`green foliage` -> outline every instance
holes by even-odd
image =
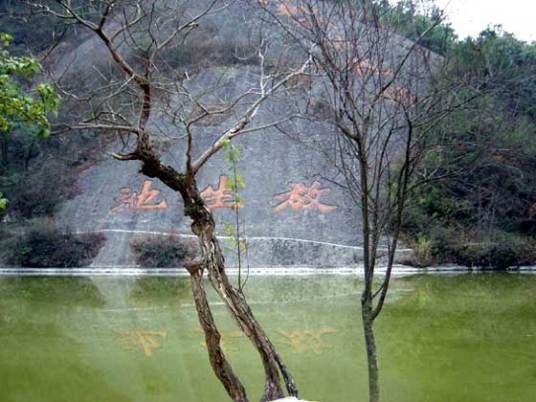
[[[240,173],[236,169],[236,165],[239,160],[241,156],[240,149],[229,141],[227,140],[224,144],[224,160],[228,166],[231,175],[231,179],[226,181],[225,185],[227,189],[233,192],[234,196],[234,201],[241,204],[242,200],[240,196],[239,191],[245,188],[245,183]]]
[[[30,125],[39,128],[36,132],[38,137],[46,137],[49,133],[50,124],[47,117],[48,113],[55,110],[58,106],[59,98],[51,85],[43,83],[38,84],[28,90],[23,88],[20,80],[31,79],[40,69],[39,63],[34,59],[25,55],[17,57],[11,55],[7,49],[12,38],[10,34],[0,33],[0,135],[4,135],[12,129],[17,122]]]
[[[237,169],[237,164],[240,159],[241,155],[240,149],[229,141],[224,142],[224,160],[227,165],[230,175],[230,179],[226,181],[226,188],[232,192],[235,205],[234,209],[235,215],[233,223],[224,221],[223,224],[225,234],[229,239],[231,245],[231,249],[227,248],[225,249],[235,251],[238,259],[238,286],[241,292],[247,282],[247,277],[243,282],[242,277],[242,267],[243,255],[247,262],[248,255],[247,240],[243,234],[240,227],[241,223],[239,210],[243,205],[243,201],[239,191],[245,188],[245,183],[241,175]]]
[[[416,0],[400,0],[393,6],[389,1],[379,1],[378,4],[383,21],[395,30],[401,35],[411,40],[421,39],[418,44],[433,51],[440,54],[446,54],[456,40],[456,35],[450,24],[442,22],[443,16],[441,10],[436,6],[432,4],[429,11],[418,8]],[[429,33],[421,37],[427,31]]]
[[[431,241],[427,239],[424,235],[419,235],[413,245],[413,248],[417,259],[421,264],[425,266],[430,264],[432,260],[432,248]]]
[[[8,165],[8,146],[14,139],[23,137],[25,142],[30,143],[29,150],[30,154],[34,141],[26,138],[43,138],[49,135],[50,124],[48,118],[48,114],[55,111],[58,107],[59,97],[51,84],[41,83],[32,86],[26,82],[30,80],[40,71],[40,64],[28,55],[14,56],[6,49],[10,46],[12,35],[0,32],[0,143],[2,151],[0,156],[1,164],[1,174],[3,179],[16,180],[18,171],[10,172]],[[0,192],[0,209],[5,209],[7,205],[7,200]]]
[[[80,189],[77,182],[80,172],[103,157],[102,150],[114,134],[110,133],[104,135],[91,132],[81,133],[77,135],[53,135],[46,139],[38,139],[25,130],[21,129],[11,133],[8,140],[4,142],[0,141],[0,157],[7,147],[7,159],[0,158],[0,189],[9,201],[8,207],[0,213],[9,214],[10,220],[22,220],[53,215],[58,207],[62,202],[79,194]]]
[[[533,120],[536,116],[536,83],[532,78],[536,72],[536,44],[530,44],[517,40],[513,35],[503,31],[499,26],[495,28],[483,31],[476,39],[469,38],[457,44],[453,55],[457,61],[456,65],[457,73],[469,78],[483,82],[484,88],[487,93],[493,92],[493,97],[500,101],[501,105],[508,108],[508,112],[515,118],[522,118],[527,117]]]
[[[30,219],[30,218],[50,216],[56,211],[56,207],[63,201],[65,195],[61,190],[64,180],[69,182],[72,177],[72,173],[66,171],[64,176],[60,177],[56,176],[62,171],[56,163],[50,163],[49,168],[37,171],[33,171],[28,174],[20,173],[12,173],[4,183],[6,186],[6,195],[8,196],[10,204],[8,211],[13,217]],[[51,187],[51,183],[56,184]]]
[[[243,202],[240,192],[245,186],[245,182],[240,174],[236,169],[236,165],[240,158],[241,154],[240,149],[229,141],[227,140],[224,144],[224,160],[227,164],[230,175],[230,179],[226,181],[226,188],[233,193],[233,201],[241,206]],[[230,250],[234,250],[241,253],[245,252],[247,244],[245,240],[240,238],[239,217],[238,214],[234,223],[223,221],[223,231],[228,238],[231,245]],[[236,215],[238,213],[238,208],[235,208]]]
[[[241,253],[246,253],[247,244],[246,239],[240,238],[237,235],[236,229],[236,225],[232,223],[228,222],[223,222],[223,231],[225,235],[229,238],[230,246],[229,248],[225,248],[229,251],[235,251],[239,249]]]
[[[7,205],[8,201],[6,198],[4,198],[2,193],[0,191],[0,209],[5,209]]]
[[[535,241],[530,237],[536,234],[536,217],[532,212],[536,203],[536,122],[535,108],[536,100],[536,83],[533,78],[536,72],[536,46],[519,41],[514,37],[497,28],[484,30],[477,38],[457,42],[451,48],[450,68],[445,79],[464,83],[454,96],[461,98],[474,99],[455,111],[440,123],[429,142],[440,142],[424,159],[416,176],[433,171],[444,180],[426,183],[416,191],[404,218],[404,232],[409,241],[418,246],[419,238],[423,236],[430,240],[434,259],[440,262],[445,261],[502,268],[521,261],[535,263],[526,258],[535,258],[527,244]]]

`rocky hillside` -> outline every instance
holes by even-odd
[[[240,224],[247,236],[249,263],[251,267],[290,266],[348,266],[360,260],[359,214],[355,204],[341,185],[343,181],[332,161],[336,158],[332,127],[325,121],[330,111],[319,96],[312,102],[283,92],[264,104],[255,118],[253,127],[261,127],[282,120],[286,122],[238,137],[235,143],[241,154],[235,168],[245,182],[239,213]],[[81,172],[76,183],[77,191],[56,210],[54,217],[58,226],[74,233],[99,233],[105,235],[106,240],[92,266],[132,266],[137,264],[131,245],[132,241],[155,236],[175,236],[185,241],[192,237],[179,197],[159,182],[140,175],[137,161],[117,161],[107,155],[124,145],[119,141],[101,141],[92,165]],[[180,48],[162,55],[162,74],[170,78],[165,85],[173,85],[174,80],[210,104],[224,105],[258,85],[262,72],[252,38],[261,31],[252,11],[240,1],[220,12],[208,15]],[[49,59],[48,71],[69,89],[89,91],[118,73],[107,51],[99,39],[82,29],[71,32]],[[225,183],[234,177],[233,168],[221,153],[204,166],[198,178],[207,206],[214,211],[223,237],[227,236],[225,226],[236,222],[233,195]],[[180,105],[181,99],[168,95],[162,87],[158,92],[159,112],[153,113],[150,124],[164,160],[174,166],[184,166],[184,133],[170,118],[168,105]],[[241,114],[239,109],[203,123],[196,132],[195,153],[200,153]],[[300,50],[286,48],[284,43],[274,40],[266,52],[265,64],[272,67],[283,61],[289,64],[296,63],[301,56]],[[73,120],[84,108],[67,101],[60,119]],[[393,46],[393,57],[403,54],[408,43],[400,38]],[[295,85],[320,94],[322,89],[305,80]],[[236,266],[236,252],[228,240],[228,264]],[[262,26],[263,34],[272,39],[278,35],[276,27]],[[302,111],[308,101],[308,118],[290,118]],[[134,64],[138,55],[135,50],[123,49]],[[409,63],[415,71],[419,64],[418,56]],[[197,2],[192,8],[201,8],[204,2]],[[430,53],[424,52],[419,57],[430,57]],[[111,23],[109,30],[118,27]]]

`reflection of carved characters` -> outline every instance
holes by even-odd
[[[289,185],[290,191],[277,195],[276,198],[282,202],[272,207],[274,211],[278,212],[289,207],[293,209],[317,210],[323,213],[331,212],[336,210],[337,206],[322,204],[320,201],[320,197],[324,194],[328,193],[332,190],[326,188],[324,189],[320,188],[320,182],[314,181],[311,186],[307,187],[302,183],[290,183]]]
[[[232,191],[226,185],[228,177],[223,175],[219,177],[219,181],[218,188],[214,189],[211,185],[208,185],[200,194],[204,200],[208,209],[210,210],[218,208],[231,208],[242,207],[241,203],[235,201],[235,196]]]
[[[160,195],[160,190],[156,190],[152,189],[152,181],[146,179],[143,184],[142,190],[139,196],[137,193],[126,187],[121,188],[118,195],[114,200],[117,205],[110,210],[115,213],[121,211],[125,208],[130,209],[144,209],[148,210],[169,208],[166,200],[164,200],[159,203],[155,204],[155,199]]]
[[[273,331],[285,338],[285,342],[291,347],[294,352],[301,353],[305,353],[311,351],[319,355],[323,349],[327,348],[327,343],[320,337],[323,335],[338,332],[333,328],[325,327],[315,331],[301,331],[297,330],[291,331],[287,331],[280,329],[276,329]]]
[[[147,356],[151,356],[154,349],[161,347],[161,340],[167,337],[167,331],[151,331],[137,330],[139,331],[128,332],[122,333],[119,338],[119,342],[124,350],[132,350],[141,347],[146,357]]]

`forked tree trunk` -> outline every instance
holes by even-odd
[[[363,294],[361,302],[362,304],[362,318],[367,356],[368,377],[369,387],[369,402],[379,402],[379,378],[377,356],[375,338],[373,328],[373,312],[371,296],[370,294]]]
[[[265,383],[263,395],[261,401],[269,401],[281,398],[284,396],[280,383],[281,382],[280,371],[283,376],[289,396],[299,396],[293,379],[270,341],[254,316],[242,293],[231,284],[225,272],[224,257],[215,234],[215,225],[210,212],[203,207],[203,211],[197,211],[196,217],[192,225],[192,230],[198,237],[201,248],[201,255],[203,259],[203,266],[207,271],[209,279],[213,287],[226,305],[239,326],[253,344],[260,356],[265,372]]]
[[[298,397],[298,391],[292,377],[278,354],[254,316],[242,293],[232,286],[225,272],[224,257],[215,234],[215,223],[211,213],[205,206],[198,190],[194,175],[190,172],[184,175],[161,163],[148,144],[142,144],[139,157],[142,161],[141,173],[149,177],[157,177],[170,188],[181,194],[184,204],[184,213],[192,219],[192,231],[198,238],[201,250],[201,259],[190,267],[195,300],[199,315],[200,322],[205,334],[209,356],[213,369],[231,397],[236,401],[242,402],[247,400],[242,384],[227,364],[219,342],[220,336],[214,323],[202,284],[202,272],[206,269],[211,284],[226,305],[242,331],[250,340],[259,354],[265,371],[265,384],[261,402],[278,399],[284,396],[280,383],[280,372],[283,377],[289,396]]]
[[[245,389],[239,379],[234,373],[231,367],[227,361],[220,344],[221,336],[215,324],[203,285],[203,268],[199,265],[190,265],[188,269],[190,273],[193,297],[198,315],[199,321],[205,335],[205,340],[211,365],[215,374],[223,385],[230,397],[235,401],[244,402],[248,402]]]

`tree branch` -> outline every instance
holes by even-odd
[[[210,157],[216,153],[229,141],[243,132],[243,130],[250,122],[264,102],[281,87],[293,78],[304,73],[310,64],[312,60],[310,56],[305,63],[297,70],[288,75],[277,83],[271,88],[263,93],[244,113],[237,123],[223,134],[207,149],[201,155],[192,165],[192,173],[196,174],[199,169],[205,164]]]

